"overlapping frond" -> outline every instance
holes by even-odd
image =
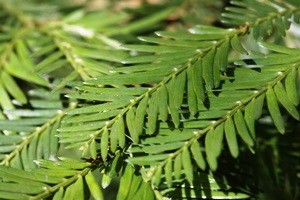
[[[35,162],[40,167],[29,172],[14,168],[4,166],[0,166],[0,175],[1,179],[0,184],[0,199],[43,199],[50,196],[54,199],[86,199],[87,197],[85,193],[89,190],[92,196],[96,199],[102,199],[102,193],[91,171],[91,163],[82,162],[66,158],[59,158],[62,160],[53,161],[40,160]]]
[[[219,86],[221,74],[220,70],[226,70],[230,45],[242,53],[248,53],[242,46],[238,37],[239,31],[203,26],[194,27],[190,32],[160,32],[159,35],[170,38],[169,39],[150,37],[141,38],[153,45],[127,45],[122,47],[134,51],[142,51],[141,55],[122,60],[129,66],[115,68],[112,74],[100,77],[83,83],[79,82],[71,83],[79,92],[67,94],[69,98],[82,100],[86,102],[79,108],[67,112],[68,117],[61,128],[59,136],[63,138],[62,142],[72,142],[72,146],[80,146],[85,149],[101,137],[102,152],[106,152],[109,142],[112,153],[116,150],[117,146],[124,147],[125,143],[125,133],[127,132],[132,141],[138,143],[141,133],[154,134],[157,128],[157,119],[164,122],[169,121],[177,128],[182,124],[180,114],[188,107],[192,115],[197,114],[200,109],[198,105],[204,105],[206,97],[205,84],[207,85],[207,89]],[[83,136],[75,141],[72,135],[77,133]],[[181,109],[183,103],[189,105]],[[104,159],[107,153],[103,153]],[[96,106],[93,102],[97,102]]]
[[[24,38],[29,37],[28,33],[29,29],[23,28],[25,29],[10,29],[6,31],[0,33],[4,37],[0,42],[0,71],[1,79],[0,83],[1,93],[0,103],[3,110],[9,110],[15,107],[12,102],[12,98],[20,104],[24,104],[27,103],[27,99],[23,89],[19,85],[16,79],[20,79],[30,83],[33,83],[42,86],[48,86],[50,85],[47,79],[38,75],[39,74],[31,73],[34,69],[34,61],[30,57],[30,50],[27,43]]]
[[[175,8],[169,8],[146,18],[134,21],[129,20],[129,14],[121,13],[118,15],[112,12],[104,11],[87,12],[82,9],[76,9],[76,7],[69,8],[70,14],[61,19],[61,12],[56,5],[47,5],[41,4],[36,7],[30,4],[3,1],[0,8],[3,9],[3,19],[10,18],[16,18],[24,28],[18,30],[20,33],[14,31],[1,33],[3,40],[3,54],[1,58],[2,65],[7,62],[7,70],[13,75],[19,78],[24,79],[37,84],[48,84],[44,81],[40,80],[39,75],[49,76],[57,76],[58,72],[64,71],[64,79],[55,89],[61,89],[69,82],[74,80],[79,77],[83,80],[87,80],[108,73],[112,70],[111,62],[118,62],[127,57],[127,53],[120,49],[120,43],[112,39],[107,37],[107,35],[123,34],[128,34],[156,23],[168,16]],[[129,21],[123,29],[114,29],[113,26]],[[14,46],[21,46],[23,52],[21,52],[23,57],[18,57],[19,50]],[[3,105],[9,109],[13,106],[3,100]],[[19,70],[26,64],[28,71]],[[104,19],[101,24],[99,20],[90,20],[95,18]],[[22,63],[24,58],[27,63]],[[22,40],[26,37],[27,41]],[[48,18],[44,18],[46,14]],[[59,19],[59,22],[55,21]]]
[[[113,68],[111,65],[112,62],[119,62],[127,56],[126,52],[122,51],[119,47],[121,44],[115,40],[109,38],[93,29],[89,28],[89,19],[95,17],[108,18],[112,13],[97,12],[89,15],[83,12],[80,15],[80,11],[76,11],[71,16],[67,16],[62,23],[50,23],[46,25],[35,35],[35,38],[44,38],[41,40],[33,39],[32,47],[33,51],[32,57],[39,61],[35,67],[35,72],[41,74],[46,74],[52,76],[59,74],[63,71],[63,77],[59,77],[63,80],[56,86],[55,90],[65,87],[67,83],[77,79],[86,80],[106,74],[110,73]],[[103,28],[116,22],[112,20],[110,23],[104,23]],[[102,24],[98,23],[99,27],[100,28]]]
[[[64,113],[68,108],[64,109],[59,93],[55,94],[43,89],[38,89],[34,90],[30,90],[29,93],[30,96],[28,104],[32,108],[22,109],[24,108],[3,111],[12,120],[0,120],[1,140],[0,155],[1,165],[3,165],[22,169],[29,171],[35,167],[33,160],[38,159],[51,159],[56,158],[59,147],[58,138],[56,137],[57,129],[60,125]]]
[[[267,0],[268,1],[252,0],[245,0],[237,1],[233,0],[235,1],[231,1],[232,6],[226,7],[226,12],[222,13],[224,23],[232,25],[245,26],[249,26],[252,30],[253,37],[256,39],[261,39],[273,35],[281,37],[284,37],[291,24],[292,20],[297,23],[299,23],[300,12],[299,8],[293,5],[283,1]]]
[[[300,18],[298,3],[292,0],[286,2],[274,0],[265,1],[255,0],[232,1],[223,16],[223,21],[236,28],[227,29],[202,25],[195,26],[187,31],[158,31],[155,36],[139,37],[139,43],[132,37],[135,33],[147,31],[149,27],[168,17],[176,8],[172,7],[160,10],[154,14],[138,20],[130,18],[130,13],[121,12],[117,14],[110,11],[88,11],[80,6],[61,8],[54,5],[38,4],[37,8],[31,4],[2,0],[0,7],[0,44],[0,199],[88,199],[87,187],[94,199],[103,199],[101,191],[91,171],[98,168],[103,174],[102,187],[106,188],[116,176],[122,175],[117,199],[205,198],[246,199],[257,186],[249,180],[253,180],[253,166],[243,162],[238,155],[264,150],[256,147],[257,143],[256,123],[262,116],[273,123],[279,133],[285,133],[288,115],[299,121],[299,91],[298,84],[300,59],[299,50],[262,42],[258,44],[265,49],[266,55],[256,51],[251,56],[240,40],[251,31],[255,39],[262,40],[268,37],[282,38],[292,22],[298,23]],[[67,148],[80,148],[87,163],[57,157],[59,143],[64,143]],[[291,148],[283,152],[294,158],[286,160],[299,167],[295,162],[299,156]],[[232,48],[246,59],[230,63]],[[246,185],[239,185],[243,190],[230,181],[235,174],[237,179],[245,178]],[[289,180],[286,176],[295,175],[295,171],[284,175],[278,172],[278,181]],[[48,92],[49,88],[64,91],[60,94]],[[272,139],[261,147],[272,145],[276,141]],[[65,103],[62,94],[72,100]],[[229,163],[232,159],[238,160],[238,164]],[[292,186],[290,191],[296,193],[297,188]]]
[[[40,61],[36,66],[35,71],[42,74],[47,74],[52,73],[62,68],[67,73],[62,82],[58,85],[56,89],[63,88],[67,83],[72,81],[79,77],[83,80],[88,80],[92,78],[111,73],[113,70],[112,63],[116,64],[128,56],[128,53],[120,49],[121,43],[106,36],[108,35],[123,34],[133,32],[151,24],[159,21],[170,14],[173,9],[168,9],[147,18],[131,22],[122,29],[114,29],[113,27],[121,22],[128,21],[129,15],[121,12],[118,16],[111,12],[104,11],[90,12],[87,13],[82,10],[78,10],[65,17],[61,23],[50,23],[41,29],[39,34],[35,36],[44,40],[35,40],[33,57]],[[110,20],[96,21],[90,20],[97,18]]]
[[[107,74],[114,68],[111,66],[111,62],[119,62],[127,56],[127,53],[119,49],[120,44],[116,41],[110,39],[103,35],[98,34],[94,36],[95,33],[91,30],[85,29],[81,27],[71,26],[63,26],[68,30],[64,30],[60,27],[52,26],[54,27],[49,26],[49,29],[43,33],[38,34],[37,37],[42,37],[44,40],[34,40],[33,48],[35,50],[32,56],[39,60],[39,61],[35,67],[35,72],[42,74],[47,74],[52,75],[63,70],[66,76],[63,81],[58,87],[62,88],[69,82],[74,80],[79,77],[83,80],[88,80],[92,78]]]
[[[171,180],[179,178],[179,174],[183,171],[188,181],[192,183],[194,179],[192,172],[195,170],[194,166],[197,165],[200,169],[206,170],[206,162],[213,171],[217,168],[217,159],[221,153],[224,139],[232,156],[236,158],[239,153],[241,144],[239,141],[238,135],[251,150],[255,143],[255,120],[259,118],[265,101],[274,123],[280,133],[284,133],[285,129],[285,123],[278,105],[282,105],[290,115],[299,121],[299,112],[296,107],[299,103],[297,84],[297,75],[299,68],[299,61],[298,50],[286,49],[282,49],[286,54],[279,53],[257,58],[252,58],[251,61],[257,65],[263,65],[264,67],[254,69],[240,68],[233,69],[234,78],[225,77],[220,90],[214,90],[211,92],[207,92],[207,108],[203,105],[199,112],[199,116],[195,118],[182,118],[182,123],[181,130],[176,130],[172,131],[168,125],[161,123],[160,128],[155,137],[148,136],[136,145],[132,145],[128,150],[131,156],[127,161],[133,164],[149,167],[145,176],[153,181],[156,175],[161,177],[164,168],[169,165],[173,167],[174,174],[171,173],[169,179]],[[264,44],[272,50],[276,51],[276,45]],[[256,81],[249,81],[250,76]],[[243,62],[236,62],[237,65]],[[274,59],[276,55],[279,59]],[[153,169],[153,165],[158,166]]]
[[[157,70],[147,71],[137,71],[132,77],[130,73],[117,74],[103,77],[83,83],[74,83],[73,85],[80,93],[68,94],[70,98],[84,99],[86,103],[90,101],[97,101],[101,104],[86,106],[70,111],[66,114],[71,115],[66,121],[64,125],[59,129],[62,142],[73,142],[69,147],[82,146],[82,150],[88,150],[89,146],[92,155],[96,155],[96,149],[100,148],[101,157],[105,160],[109,151],[115,152],[118,146],[124,148],[126,144],[126,132],[136,145],[132,145],[127,151],[131,155],[127,162],[145,167],[145,178],[151,180],[154,185],[159,183],[161,176],[167,176],[168,183],[178,179],[183,171],[190,184],[194,179],[194,172],[196,164],[200,169],[205,170],[207,162],[212,171],[217,168],[217,159],[222,151],[224,139],[234,159],[238,156],[241,143],[239,141],[238,135],[251,150],[255,143],[255,122],[260,116],[265,102],[279,132],[284,133],[284,121],[280,112],[278,101],[295,119],[299,120],[299,114],[295,106],[299,104],[298,91],[296,85],[299,60],[298,49],[280,48],[280,46],[262,43],[263,46],[277,53],[235,62],[236,64],[251,63],[258,68],[253,69],[241,68],[229,69],[227,73],[235,76],[222,76],[220,89],[206,90],[204,101],[196,101],[198,115],[194,116],[189,109],[189,91],[184,89],[187,75],[183,71],[162,84],[157,81],[164,80],[164,71]],[[177,107],[177,125],[171,109],[174,102]],[[79,141],[71,136],[77,133],[83,136]],[[152,116],[155,123],[151,125]],[[80,123],[77,127],[71,124]],[[139,138],[145,138],[140,143]],[[255,81],[249,80],[252,76]],[[171,130],[178,127],[180,130]],[[87,113],[83,118],[82,113]],[[150,136],[154,133],[155,137]],[[134,105],[138,101],[138,105]]]

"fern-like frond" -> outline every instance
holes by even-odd
[[[9,110],[14,108],[11,98],[15,99],[19,103],[23,104],[27,103],[27,99],[22,88],[16,83],[16,78],[21,79],[29,83],[32,83],[43,86],[49,86],[48,80],[32,72],[34,67],[34,63],[30,56],[30,51],[27,42],[23,39],[29,36],[28,35],[29,29],[24,28],[23,30],[17,30],[11,29],[7,31],[0,33],[7,38],[1,42],[0,53],[1,62],[0,60],[0,71],[1,79],[0,83],[1,93],[1,99],[0,103],[3,110]]]
[[[52,159],[57,156],[57,154],[59,147],[58,138],[56,137],[57,129],[60,125],[61,118],[68,109],[64,109],[60,97],[59,93],[55,94],[45,90],[39,89],[29,91],[30,98],[28,103],[31,107],[31,109],[22,109],[6,110],[5,114],[13,120],[0,120],[1,139],[0,143],[1,145],[0,150],[1,154],[1,165],[3,165],[23,169],[29,171],[35,167],[33,160],[38,159]]]
[[[127,57],[127,54],[119,48],[120,43],[115,40],[108,38],[107,35],[126,34],[137,31],[162,20],[172,12],[175,8],[169,8],[151,16],[135,21],[130,21],[122,30],[113,28],[118,24],[129,21],[129,14],[123,13],[117,15],[113,12],[101,11],[88,12],[74,7],[68,7],[69,13],[63,18],[60,16],[63,11],[53,4],[39,4],[34,8],[35,4],[10,2],[3,1],[1,3],[3,11],[7,13],[7,17],[12,17],[17,19],[27,32],[31,35],[25,38],[31,38],[29,42],[23,42],[31,56],[27,56],[27,60],[31,60],[31,64],[37,64],[34,69],[29,69],[37,73],[24,74],[18,75],[33,81],[32,77],[38,74],[56,76],[58,70],[63,68],[64,74],[64,80],[56,86],[56,90],[64,87],[67,83],[72,81],[79,77],[83,80],[87,80],[108,73],[112,71],[111,62],[118,62]],[[106,19],[101,24],[96,19],[97,25],[91,22],[93,18]],[[6,51],[8,56],[11,51]],[[15,64],[24,64],[22,63],[12,63]],[[47,15],[47,20],[44,15]],[[15,49],[11,48],[12,52]]]
[[[50,196],[54,199],[85,199],[85,191],[87,191],[87,185],[92,195],[95,199],[102,199],[102,193],[97,183],[93,174],[92,175],[91,163],[77,161],[71,159],[59,158],[62,160],[54,161],[50,161],[42,160],[36,161],[39,167],[30,171],[22,171],[24,170],[4,166],[0,166],[0,175],[1,179],[0,184],[0,195],[1,199],[42,199]]]
[[[299,8],[293,5],[286,2],[282,2],[273,0],[264,1],[254,0],[243,0],[241,1],[231,1],[232,6],[226,7],[226,12],[222,14],[224,23],[232,25],[245,26],[249,26],[252,30],[253,38],[258,39],[263,38],[272,35],[284,37],[286,30],[290,27],[292,20],[299,23],[299,17],[300,13]]]
[[[81,146],[84,150],[102,134],[103,138],[103,151],[107,146],[108,134],[110,139],[111,149],[114,153],[118,146],[124,147],[125,143],[125,133],[127,128],[131,139],[136,143],[139,141],[139,136],[144,132],[145,120],[148,115],[147,126],[148,134],[153,134],[157,128],[156,120],[166,121],[170,119],[176,128],[180,126],[180,108],[185,100],[192,115],[199,113],[198,104],[201,105],[206,100],[205,83],[208,89],[218,87],[220,83],[220,70],[225,70],[227,66],[227,59],[230,46],[242,53],[248,53],[242,46],[238,37],[240,31],[236,30],[216,28],[205,26],[199,26],[191,29],[191,32],[161,32],[158,34],[170,39],[144,37],[141,39],[153,44],[151,45],[126,45],[123,47],[132,51],[142,51],[141,55],[122,61],[130,66],[115,68],[114,73],[91,80],[83,83],[77,82],[72,84],[79,92],[67,94],[68,97],[86,101],[88,103],[82,105],[82,108],[78,108],[67,113],[70,117],[64,121],[64,125],[58,130],[61,132],[60,137],[65,138],[61,142],[72,142],[72,146]],[[85,136],[77,139],[71,137],[71,132]],[[90,101],[98,102],[98,105],[90,104]],[[73,125],[74,122],[81,122],[81,125]],[[81,114],[79,118],[75,116]]]
[[[50,73],[62,68],[70,70],[68,74],[56,89],[62,88],[68,83],[80,76],[82,80],[88,80],[92,78],[111,73],[113,71],[112,62],[118,63],[129,55],[119,47],[122,45],[117,41],[107,37],[106,35],[123,34],[138,30],[148,25],[159,21],[168,15],[169,15],[172,9],[168,9],[160,13],[156,14],[148,18],[143,19],[126,24],[124,30],[111,28],[113,26],[129,19],[127,14],[121,13],[120,15],[116,15],[110,12],[104,11],[93,12],[87,13],[82,10],[78,10],[65,17],[62,21],[62,23],[50,23],[44,26],[43,29],[39,30],[41,35],[37,35],[37,37],[43,37],[45,41],[40,41],[32,48],[36,50],[33,55],[39,59],[42,57],[41,61],[36,66],[35,70],[40,73]],[[109,20],[103,20],[103,23],[91,24],[92,18],[100,18],[111,19]]]
[[[43,38],[43,40],[38,40],[33,38],[34,43],[32,43],[33,52],[32,57],[39,61],[34,70],[38,73],[53,76],[64,70],[64,77],[59,77],[64,79],[61,83],[56,86],[55,90],[63,88],[68,83],[80,77],[81,80],[88,80],[94,77],[100,76],[104,74],[109,74],[114,68],[110,66],[112,62],[119,62],[127,56],[127,53],[119,49],[120,43],[115,40],[109,38],[102,34],[97,32],[92,29],[85,28],[85,25],[80,26],[75,24],[59,23],[60,24],[49,23],[36,34],[35,38]],[[85,21],[88,25],[89,14],[81,18],[83,24]],[[100,14],[105,15],[101,17],[109,17],[99,11],[98,15]],[[65,21],[71,21],[69,19]]]
[[[4,22],[1,26],[1,30],[0,34],[2,38],[0,42],[0,68],[1,82],[0,80],[1,100],[0,105],[3,110],[11,110],[15,108],[15,106],[12,102],[12,98],[19,104],[27,104],[27,98],[24,91],[24,88],[21,88],[17,82],[17,78],[26,81],[26,84],[30,83],[42,86],[48,86],[50,85],[47,79],[35,73],[32,73],[35,62],[30,56],[31,52],[30,46],[28,43],[27,38],[32,37],[32,31],[31,29],[34,24],[31,18],[21,11],[14,7],[12,2],[5,1],[1,1],[0,9],[2,14],[0,19]],[[8,22],[12,20],[15,21],[15,24],[9,24],[5,25],[5,22]],[[11,116],[5,116],[9,118]]]
[[[88,80],[94,77],[100,76],[104,74],[108,74],[113,68],[110,66],[110,62],[118,62],[127,57],[126,53],[117,47],[118,43],[117,42],[98,34],[94,36],[94,32],[80,27],[73,27],[67,26],[62,27],[56,26],[49,26],[49,29],[36,37],[43,37],[45,40],[35,40],[36,42],[32,48],[37,50],[33,53],[33,57],[41,61],[35,66],[35,71],[42,74],[49,74],[51,75],[58,71],[64,70],[68,74],[64,81],[64,84],[59,87],[63,88],[68,82],[75,80],[79,75],[82,80]],[[91,35],[87,36],[84,33],[80,34],[82,31],[91,32]],[[66,27],[68,27],[67,31],[61,29]],[[78,32],[79,30],[79,34],[74,32]]]
[[[140,76],[131,76],[131,74],[119,74],[103,77],[84,83],[74,83],[75,87],[79,90],[78,94],[68,94],[72,97],[89,101],[97,100],[101,104],[88,106],[69,111],[67,114],[71,116],[59,130],[63,142],[73,142],[69,147],[82,146],[82,150],[92,149],[91,154],[95,155],[96,149],[100,148],[101,157],[105,160],[109,151],[115,152],[118,146],[125,147],[126,133],[137,144],[131,146],[127,151],[131,155],[127,162],[145,167],[146,172],[145,178],[151,180],[154,185],[160,183],[156,179],[169,171],[162,171],[167,166],[171,165],[175,175],[169,174],[169,180],[177,179],[183,171],[190,184],[194,179],[193,172],[195,168],[194,162],[200,169],[206,170],[206,162],[213,171],[217,168],[217,159],[222,151],[222,144],[225,137],[231,155],[235,158],[239,155],[240,147],[238,134],[250,149],[255,145],[255,122],[262,113],[263,105],[266,100],[270,113],[276,126],[280,132],[284,133],[284,122],[279,109],[278,100],[295,119],[299,119],[299,114],[295,107],[298,103],[297,95],[298,91],[296,84],[299,59],[298,50],[283,48],[278,52],[278,45],[263,44],[273,51],[278,53],[242,61],[237,61],[236,64],[251,62],[259,66],[265,66],[256,69],[238,68],[228,70],[228,74],[234,74],[234,78],[223,76],[220,89],[206,90],[206,100],[196,103],[199,116],[193,116],[188,109],[188,95],[184,90],[186,73],[182,72],[165,84],[154,85],[155,92],[148,94],[152,89],[146,89],[153,83],[163,78],[162,73],[158,73],[154,70],[147,72],[135,72]],[[181,102],[176,104],[181,109],[177,110],[178,124],[174,123],[176,118],[172,117],[171,106],[173,102]],[[127,87],[107,88],[97,87],[103,85],[115,86],[126,85]],[[71,136],[77,133],[86,135],[79,140]],[[160,129],[150,128],[151,117],[154,117],[155,126]],[[83,118],[75,115],[83,113],[87,114]],[[148,86],[130,86],[134,84],[143,84]],[[76,126],[72,126],[73,122],[81,122]],[[135,99],[139,101],[138,105],[134,106]],[[162,116],[166,118],[160,118],[161,122],[157,123],[157,119]],[[177,83],[172,81],[176,79],[182,81]],[[171,131],[175,128],[183,129],[181,130]],[[100,138],[100,146],[96,143]],[[155,137],[150,136],[155,132]],[[176,91],[176,95],[170,95]],[[287,99],[283,96],[291,96]],[[139,143],[139,138],[143,139]]]
[[[299,112],[295,106],[299,103],[297,84],[297,73],[299,66],[299,56],[295,53],[299,50],[294,50],[292,54],[272,54],[268,56],[260,58],[253,58],[252,62],[265,66],[256,70],[244,68],[234,69],[234,80],[229,77],[224,77],[225,79],[220,90],[214,90],[211,92],[207,92],[208,100],[206,105],[199,106],[199,116],[195,118],[188,117],[184,118],[184,112],[182,118],[180,127],[182,131],[176,130],[174,131],[170,130],[170,125],[161,123],[160,128],[155,137],[147,137],[138,144],[131,146],[128,150],[131,156],[128,160],[130,163],[143,166],[149,166],[148,178],[154,181],[156,173],[161,174],[161,168],[164,168],[169,162],[173,166],[174,172],[174,179],[179,178],[175,174],[179,174],[183,170],[190,184],[194,180],[192,172],[194,168],[193,161],[202,170],[206,169],[206,159],[210,168],[214,171],[217,167],[217,160],[222,150],[222,140],[226,139],[227,145],[232,156],[235,158],[239,155],[240,148],[237,136],[238,134],[241,138],[250,149],[254,146],[254,142],[256,137],[255,130],[255,120],[259,118],[262,113],[263,104],[265,100],[274,123],[280,133],[284,133],[285,129],[285,123],[282,117],[278,101],[295,119],[299,120]],[[280,60],[274,59],[274,63],[268,61],[276,56],[282,56]],[[253,81],[249,81],[249,77],[253,77]],[[158,166],[153,169],[153,165]]]
[[[222,28],[203,25],[193,25],[189,30],[173,31],[173,25],[184,21],[181,10],[190,6],[191,2],[186,2],[177,7],[178,1],[162,5],[141,7],[135,11],[129,10],[116,13],[106,10],[100,11],[87,8],[88,3],[69,5],[65,3],[29,2],[0,0],[0,199],[84,199],[103,199],[101,188],[109,187],[115,177],[120,176],[120,186],[117,195],[118,200],[160,199],[167,198],[177,199],[216,198],[239,199],[287,196],[297,198],[299,166],[298,137],[291,136],[292,140],[284,141],[279,133],[289,133],[299,119],[299,70],[300,63],[299,50],[264,42],[266,38],[284,43],[282,39],[293,22],[300,23],[299,3],[294,0],[233,0],[223,15],[223,21],[234,28]],[[77,161],[57,156],[60,142],[66,149],[79,148],[86,162]],[[252,53],[241,41],[250,33],[254,37]],[[136,33],[151,33],[166,22],[169,26],[162,31],[136,39]],[[92,173],[97,168],[103,174],[100,185]],[[269,179],[274,183],[274,188],[270,187]],[[265,133],[260,131],[260,126],[264,126]],[[157,11],[149,15],[152,9]]]

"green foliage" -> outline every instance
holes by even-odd
[[[232,1],[224,10],[221,21],[225,24],[217,26],[207,25],[213,22],[209,19],[205,22],[192,18],[196,8],[202,9],[209,4],[204,2],[186,1],[153,5],[145,3],[139,8],[114,12],[104,8],[89,10],[90,2],[74,5],[68,3],[48,2],[44,3],[0,0],[0,191],[0,199],[106,199],[107,186],[119,184],[116,199],[203,199],[299,199],[299,136],[294,133],[299,132],[299,81],[300,51],[297,47],[291,48],[284,44],[289,38],[286,30],[300,22],[300,5],[297,1],[249,0]],[[81,158],[71,159],[66,150],[81,151]],[[215,1],[214,9],[221,7],[222,1]],[[109,8],[113,8],[117,2],[112,1]],[[99,172],[102,176],[99,183]]]

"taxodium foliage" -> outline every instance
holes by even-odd
[[[300,64],[299,33],[290,31],[290,27],[300,27],[300,2],[293,0],[234,0],[228,5],[219,0],[211,4],[217,8],[220,4],[224,6],[217,26],[195,23],[197,18],[186,23],[197,7],[205,7],[205,3],[190,1],[161,2],[157,5],[143,4],[138,8],[115,11],[117,2],[110,2],[108,8],[91,9],[91,4],[85,3],[74,5],[64,2],[43,3],[0,0],[0,190],[0,199],[106,199],[107,186],[117,187],[117,200],[189,199],[299,199],[299,149],[300,145],[299,130],[299,68]],[[81,157],[76,159],[67,152],[80,150]],[[99,174],[103,179],[99,183]]]

